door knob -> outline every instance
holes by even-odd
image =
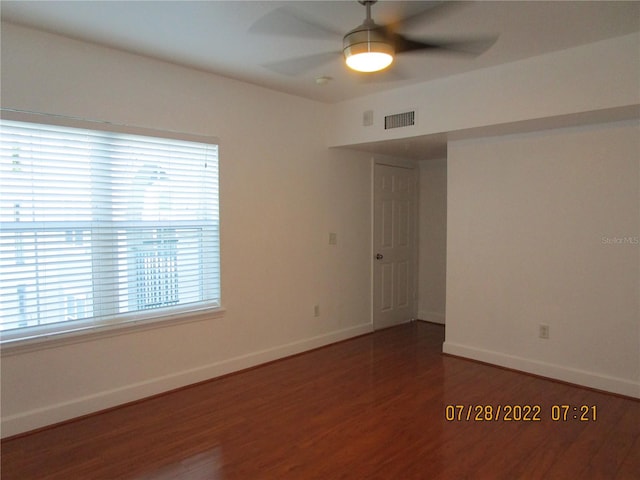
[[[383,259],[383,255],[379,253],[378,253],[375,258],[379,260]]]

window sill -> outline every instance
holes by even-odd
[[[132,320],[127,322],[110,325],[96,326],[65,332],[54,333],[32,338],[9,340],[3,342],[0,348],[0,353],[2,357],[27,353],[74,344],[98,340],[104,338],[136,333],[141,331],[158,329],[186,323],[196,322],[223,317],[225,312],[223,307],[210,307],[199,310],[137,320]]]

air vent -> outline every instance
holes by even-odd
[[[385,129],[390,129],[411,126],[415,124],[415,110],[407,112],[385,116]]]

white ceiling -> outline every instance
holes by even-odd
[[[363,22],[365,8],[355,0],[331,1],[21,1],[3,0],[1,4],[2,20],[29,26],[211,72],[323,102],[336,102],[357,96],[525,58],[629,33],[640,30],[640,2],[488,1],[457,3],[433,10],[403,32],[419,38],[462,39],[500,35],[491,49],[477,57],[428,53],[408,53],[399,55],[388,74],[369,74],[365,79],[347,71],[341,58],[342,34]],[[436,6],[439,2],[382,0],[373,7],[373,18],[381,24]],[[277,73],[263,65],[271,62],[334,51],[331,61],[294,76]],[[296,19],[310,19],[335,31],[331,36]],[[264,25],[276,25],[279,34],[265,34],[255,30]],[[317,85],[315,80],[319,75],[333,78],[325,85]]]

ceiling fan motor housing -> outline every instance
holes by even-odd
[[[385,35],[382,27],[372,22],[369,24],[363,24],[348,32],[343,38],[343,49],[345,53],[355,54],[367,51],[383,51],[391,55],[394,55],[394,50]]]

